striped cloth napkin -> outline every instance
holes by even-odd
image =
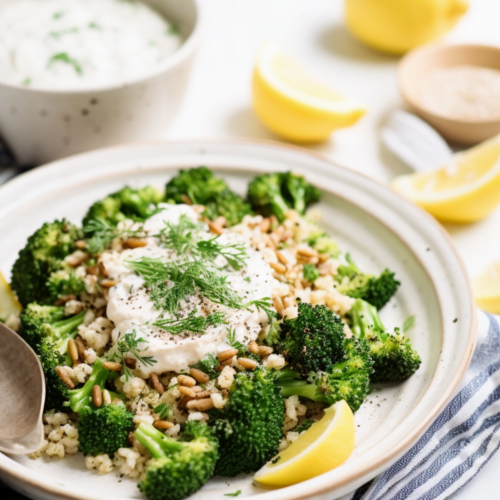
[[[359,488],[354,492],[343,497],[342,500],[444,500],[473,479],[500,447],[500,354],[500,317],[479,312],[478,342],[469,369],[451,400],[436,420],[411,449],[386,471],[371,482]]]
[[[500,433],[495,435],[500,426],[500,318],[479,312],[479,322],[478,343],[470,366],[463,380],[451,400],[440,415],[414,446],[383,474],[348,495],[340,500],[444,500],[472,479],[496,452],[500,444]],[[0,142],[0,185],[20,173],[12,157],[2,148]],[[0,499],[5,500],[23,500],[24,496],[12,490],[0,482]]]

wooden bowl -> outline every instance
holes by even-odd
[[[432,126],[445,138],[451,142],[466,145],[474,145],[500,133],[500,119],[488,120],[478,120],[452,119],[422,105],[420,95],[422,79],[435,69],[459,65],[471,65],[500,70],[500,48],[484,45],[440,45],[429,45],[415,50],[406,55],[399,64],[398,71],[398,83],[400,91],[409,108]]]

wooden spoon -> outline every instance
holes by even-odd
[[[42,420],[43,406],[45,398],[45,381],[41,365],[35,353],[21,337],[0,322],[0,451],[12,454],[24,454],[33,452],[42,447],[44,436]]]

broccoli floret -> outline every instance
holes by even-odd
[[[312,264],[308,263],[306,263],[303,267],[303,273],[304,279],[310,282],[310,283],[314,283],[315,282],[317,278],[319,278],[320,274],[316,266]]]
[[[311,204],[319,200],[321,192],[307,182],[303,176],[289,172],[284,173],[279,172],[260,175],[254,178],[249,185],[247,196],[253,210],[266,216],[275,215],[281,223],[284,220],[289,209],[294,209],[301,214],[304,214],[307,207]]]
[[[156,429],[151,425],[142,423],[133,435],[149,451],[153,458],[148,464],[144,475],[138,485],[139,489],[151,500],[180,500],[193,494],[200,488],[212,477],[218,456],[218,443],[212,430],[207,426],[199,422],[191,421],[185,425],[180,440],[174,440]]]
[[[26,246],[21,250],[12,270],[12,278],[11,287],[16,293],[23,307],[32,302],[38,302],[42,304],[49,304],[54,302],[48,283],[51,274],[60,270],[70,268],[64,262],[64,258],[76,250],[75,241],[81,238],[81,233],[79,229],[65,220],[46,223],[32,235],[28,239]]]
[[[282,393],[284,397],[296,395],[315,401],[322,402],[330,406],[340,400],[345,400],[354,412],[358,410],[369,391],[370,374],[372,373],[372,361],[369,355],[369,347],[365,340],[352,339],[345,339],[343,347],[344,353],[343,361],[336,363],[327,371],[321,371],[309,374],[309,380],[299,380],[300,374],[289,369],[283,370],[276,383],[282,388]]]
[[[308,221],[309,231],[308,235],[306,239],[307,244],[312,247],[320,253],[325,254],[333,258],[337,258],[340,253],[337,243],[322,229],[313,221]]]
[[[313,306],[309,304],[300,302],[298,308],[298,318],[282,321],[281,330],[283,339],[283,350],[292,367],[298,371],[305,377],[311,372],[329,371],[334,364],[342,360],[344,356],[344,324],[339,316],[323,305]]]
[[[166,186],[166,200],[171,200],[178,204],[182,203],[186,203],[186,197],[194,204],[204,205],[206,207],[203,214],[211,220],[215,220],[219,216],[223,216],[227,219],[228,226],[232,226],[240,222],[245,215],[252,213],[250,205],[244,201],[242,197],[230,190],[226,182],[221,178],[215,176],[212,171],[204,166],[187,170],[181,170],[178,175],[170,180]]]
[[[122,403],[112,404],[96,407],[93,402],[92,393],[93,387],[97,385],[104,392],[107,380],[116,375],[103,367],[101,360],[97,359],[94,363],[92,374],[83,387],[69,391],[69,399],[66,404],[80,416],[79,437],[80,445],[78,449],[86,455],[96,455],[105,454],[112,455],[120,448],[129,446],[128,437],[135,427],[133,420],[133,416]],[[124,398],[124,397],[110,391],[112,400]]]
[[[284,417],[284,405],[280,388],[274,384],[275,372],[271,372],[264,369],[258,369],[254,372],[241,372],[235,376],[235,380],[230,388],[229,401],[222,410],[210,410],[211,420],[219,440],[221,453],[215,469],[215,475],[232,477],[242,473],[250,473],[259,469],[278,452],[279,443],[282,436],[282,428]]]
[[[337,279],[339,283],[338,290],[342,293],[351,297],[365,300],[377,308],[380,309],[387,303],[396,292],[400,284],[395,278],[395,274],[386,269],[377,277],[366,273],[362,273],[347,253],[346,257],[347,265],[341,265],[338,269]]]
[[[140,189],[134,189],[128,186],[122,189],[109,195],[103,199],[96,202],[89,209],[83,220],[84,231],[88,238],[93,235],[92,222],[98,220],[104,220],[112,226],[116,226],[121,221],[127,219],[142,221],[156,213],[158,204],[163,201],[163,193],[150,185]]]
[[[28,305],[21,315],[21,324],[19,333],[36,352],[40,360],[43,369],[46,382],[46,392],[45,409],[60,408],[69,396],[68,388],[62,381],[56,371],[56,367],[68,364],[67,348],[69,339],[75,338],[78,332],[78,327],[83,321],[85,315],[83,311],[77,315],[64,317],[64,307],[44,306],[33,303]]]
[[[421,360],[416,351],[412,348],[411,343],[397,328],[393,335],[387,331],[381,320],[375,307],[363,300],[357,299],[349,314],[352,321],[351,329],[355,337],[366,340],[370,348],[370,355],[374,362],[374,372],[371,378],[373,382],[394,382],[406,380],[420,367]]]
[[[60,297],[71,295],[78,296],[86,292],[86,285],[84,281],[76,276],[74,271],[59,270],[51,274],[48,280],[47,285],[50,295],[52,303],[56,302]]]

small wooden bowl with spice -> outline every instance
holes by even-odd
[[[500,133],[500,48],[483,45],[430,45],[412,51],[401,60],[398,70],[398,82],[400,91],[409,108],[425,120],[450,142],[466,145],[474,145]]]

